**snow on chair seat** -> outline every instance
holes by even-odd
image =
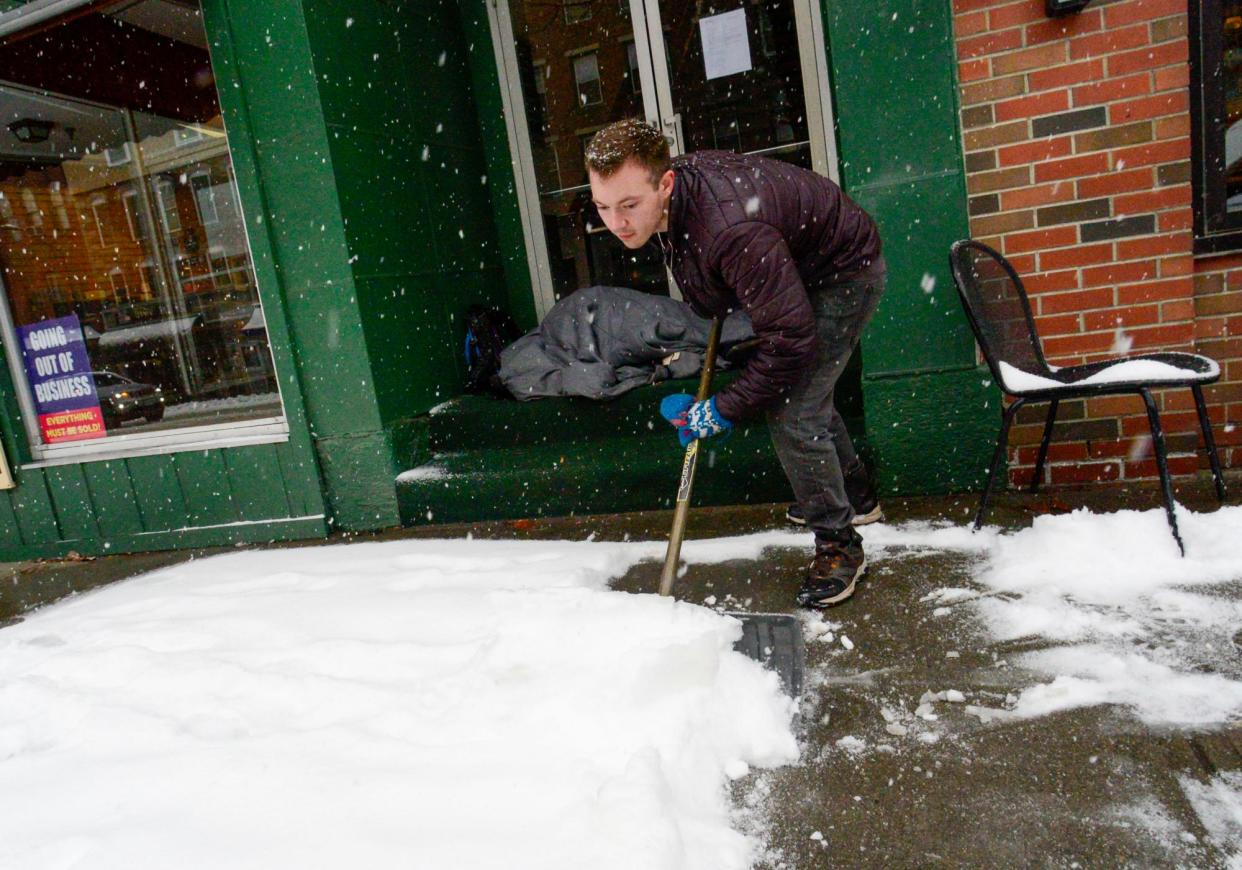
[[[1121,388],[1136,389],[1142,385],[1177,386],[1212,383],[1220,377],[1220,365],[1213,360],[1197,354],[1166,352],[1062,368],[1050,366],[1048,376],[1027,372],[1003,360],[998,360],[1002,388],[1009,394],[1020,395],[1050,390],[1105,388],[1110,391]]]

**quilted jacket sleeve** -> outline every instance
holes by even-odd
[[[781,234],[769,224],[756,221],[737,224],[729,228],[717,238],[708,261],[718,267],[720,280],[734,291],[742,309],[749,314],[759,344],[740,377],[716,395],[717,409],[727,420],[734,421],[756,414],[772,404],[797,381],[815,360],[817,345],[814,316],[809,299],[789,250]]]

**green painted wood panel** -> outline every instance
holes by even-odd
[[[266,544],[276,540],[293,540],[324,537],[327,531],[324,520],[320,518],[306,519],[249,524],[205,529],[189,529],[109,538],[107,549],[85,551],[102,554],[145,552],[168,549],[205,548],[231,546],[241,543]],[[83,548],[76,542],[54,541],[46,544],[10,546],[7,542],[0,542],[0,561],[62,557],[71,552],[84,553]]]
[[[126,466],[134,488],[144,529],[148,532],[181,528],[188,525],[188,512],[174,462],[169,455],[127,458]]]
[[[106,461],[86,463],[82,466],[103,543],[112,538],[120,538],[141,533],[146,530],[139,510],[137,497],[124,460],[110,460]]]
[[[290,515],[294,517],[321,515],[326,513],[320,481],[318,460],[314,452],[295,443],[285,443],[275,445],[275,450],[290,507]]]
[[[90,493],[82,467],[74,464],[47,468],[45,472],[48,489],[52,496],[57,522],[61,536],[68,540],[93,540],[99,537],[100,530],[91,506]]]
[[[235,60],[228,9],[222,0],[203,0],[204,18],[212,45],[213,66],[222,108],[230,136],[230,152],[246,222],[252,257],[286,416],[289,423],[289,449],[307,453],[289,468],[302,484],[317,493],[319,476],[307,427],[307,419],[297,351],[293,339],[287,294],[283,290],[281,277],[282,267],[276,261],[270,229],[275,223],[261,175],[255,141],[257,133],[250,121],[249,104],[241,84],[241,67]],[[322,508],[321,500],[314,498],[318,510]]]
[[[44,472],[40,470],[32,470],[23,475],[23,484],[9,491],[23,543],[40,543],[57,540],[60,536],[60,532]]]
[[[193,451],[174,454],[176,471],[184,497],[189,521],[186,525],[219,525],[239,521],[239,516],[222,451]]]
[[[508,144],[499,77],[485,1],[477,0],[458,0],[459,14],[467,46],[467,60],[478,110],[479,129],[488,176],[488,190],[504,272],[509,310],[523,329],[532,329],[537,323],[537,319],[520,211],[518,206],[512,160]]]
[[[20,526],[12,503],[11,491],[5,491],[0,498],[0,540],[9,546],[20,549],[23,543]]]
[[[356,278],[435,273],[439,269],[433,223],[430,217],[432,205],[423,176],[428,170],[420,158],[421,146],[390,134],[374,133],[364,129],[351,130],[335,124],[331,128],[333,164],[340,191],[341,208],[346,224],[346,233]]]
[[[483,271],[499,267],[498,246],[491,218],[491,202],[482,180],[486,173],[483,156],[479,148],[462,148],[447,143],[429,148],[427,165],[422,171],[421,183],[425,186],[431,207],[428,215],[437,245],[438,260],[441,271],[454,272]]]
[[[214,8],[217,18],[207,15],[213,37],[226,49],[241,94],[230,94],[231,110],[253,153],[255,174],[243,196],[261,188],[262,228],[271,243],[284,296],[289,328],[298,347],[297,364],[310,424],[319,437],[379,430],[380,421],[373,393],[358,387],[370,377],[365,353],[357,352],[365,343],[359,320],[347,241],[308,35],[300,4],[273,4],[264,0],[209,0],[203,9]]]
[[[25,470],[20,488],[0,495],[0,561],[62,555],[73,549],[83,554],[129,552],[181,546],[207,546],[242,541],[260,541],[324,535],[326,529],[319,489],[297,491],[296,512],[291,512],[287,486],[304,478],[304,472],[293,462],[287,473],[280,451],[295,455],[286,444],[162,455]],[[182,500],[181,491],[187,484],[194,501]],[[237,528],[253,529],[240,535]],[[237,521],[253,524],[235,527]]]
[[[968,235],[964,167],[959,128],[951,4],[896,0],[880,0],[867,4],[824,3],[824,9],[843,184],[847,192],[874,215],[880,227],[890,276],[886,295],[864,337],[862,357],[866,430],[881,488],[892,493],[945,492],[975,487],[988,461],[996,416],[987,409],[995,397],[986,377],[975,367],[975,345],[948,270],[948,251],[953,241]]]
[[[272,444],[252,447],[236,448],[223,453],[230,489],[233,494],[239,519],[245,521],[255,521],[292,516],[276,448]]]
[[[828,36],[843,180],[850,186],[901,183],[936,172],[956,173],[961,170],[962,157],[957,133],[955,60],[950,3],[924,3],[917,0],[878,0],[863,4],[823,3]]]
[[[959,302],[946,259],[949,245],[962,235],[961,216],[942,204],[955,201],[956,177],[934,176],[915,181],[869,186],[850,193],[878,222],[889,268],[886,294],[864,338],[864,367],[867,374],[910,372],[974,365],[974,339]]]
[[[273,4],[260,0],[203,0],[210,31],[237,84],[224,99],[227,117],[243,133],[246,150],[238,166],[239,185],[252,234],[265,234],[273,254],[271,267],[278,280],[260,274],[260,285],[281,293],[285,326],[292,339],[288,359],[276,358],[286,399],[305,403],[291,410],[290,423],[298,439],[303,407],[307,430],[313,434],[313,455],[282,458],[282,465],[290,474],[315,470],[316,486],[333,493],[338,523],[345,528],[371,528],[398,522],[390,456],[379,453],[335,463],[329,454],[354,438],[383,440],[381,414],[375,395],[354,282],[348,236],[334,165],[303,4]],[[309,487],[299,483],[287,487],[317,514],[325,511],[323,495],[310,496]],[[376,518],[375,501],[388,488],[388,508]],[[341,25],[350,16],[361,22],[363,11],[331,13]],[[349,476],[333,477],[348,466]]]
[[[958,123],[951,4],[911,0],[881,0],[866,4],[824,3],[824,9],[843,184],[848,192],[872,212],[880,226],[890,274],[889,291],[865,340],[864,372],[871,374],[967,367],[974,365],[974,345],[952,287],[947,258],[950,243],[968,234],[963,161]]]
[[[959,492],[979,488],[985,478],[999,424],[1000,396],[986,368],[982,368],[863,380],[868,416],[867,439],[871,447],[878,487],[885,492],[916,494]]]
[[[460,321],[451,329],[445,319],[472,303],[505,304],[505,286],[487,179],[488,169],[478,135],[478,121],[466,59],[467,51],[455,3],[307,0],[304,8],[348,246],[359,312],[372,376],[365,388],[374,390],[385,430],[460,391],[463,375],[455,360],[461,342]],[[434,287],[432,303],[423,287]]]

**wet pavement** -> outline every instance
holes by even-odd
[[[936,616],[923,598],[941,587],[970,588],[973,555],[938,551],[878,561],[851,600],[825,614],[833,624],[834,642],[807,638],[807,680],[798,727],[803,753],[800,765],[752,774],[734,784],[742,825],[764,828],[769,847],[761,868],[1082,867],[1239,867],[1242,857],[1218,849],[1178,780],[1204,781],[1223,772],[1242,771],[1242,726],[1201,731],[1148,727],[1124,708],[1105,705],[1059,712],[1028,720],[990,720],[978,708],[1001,707],[1011,694],[1048,679],[1010,661],[1033,643],[992,641],[973,608],[952,607]],[[198,551],[0,565],[0,626],[41,603],[210,552]],[[793,612],[792,600],[808,551],[775,549],[757,559],[692,565],[678,581],[676,594],[685,601],[746,601],[749,611]],[[448,537],[559,539],[657,539],[666,535],[671,512],[415,528],[355,538]],[[1028,525],[1033,515],[1087,506],[1095,510],[1159,507],[1155,486],[1000,496],[989,522],[1010,528]],[[783,505],[691,511],[688,540],[782,528]],[[968,523],[977,502],[971,496],[885,500],[889,523],[923,518]],[[650,592],[658,586],[660,563],[640,563],[614,584],[618,589]],[[1180,486],[1178,500],[1195,511],[1214,508],[1210,484],[1202,479]],[[1218,651],[1232,673],[1242,661],[1242,632],[1232,648]],[[1232,503],[1242,503],[1242,479],[1231,476]],[[1242,582],[1224,593],[1242,595]]]

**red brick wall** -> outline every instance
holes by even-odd
[[[1047,18],[1043,0],[953,0],[971,235],[1005,253],[1025,280],[1049,362],[1065,366],[1120,354],[1160,350],[1196,351],[1216,358],[1225,372],[1219,384],[1205,390],[1223,462],[1242,466],[1242,256],[1193,257],[1187,0],[1097,0],[1076,16]],[[1044,481],[1060,484],[1152,477],[1156,474],[1145,413],[1139,397],[1106,397],[1062,404]],[[1157,393],[1174,474],[1192,474],[1207,461],[1194,453],[1199,445],[1197,419],[1189,390]],[[1022,410],[1011,438],[1010,475],[1014,483],[1030,481],[1047,405]]]

